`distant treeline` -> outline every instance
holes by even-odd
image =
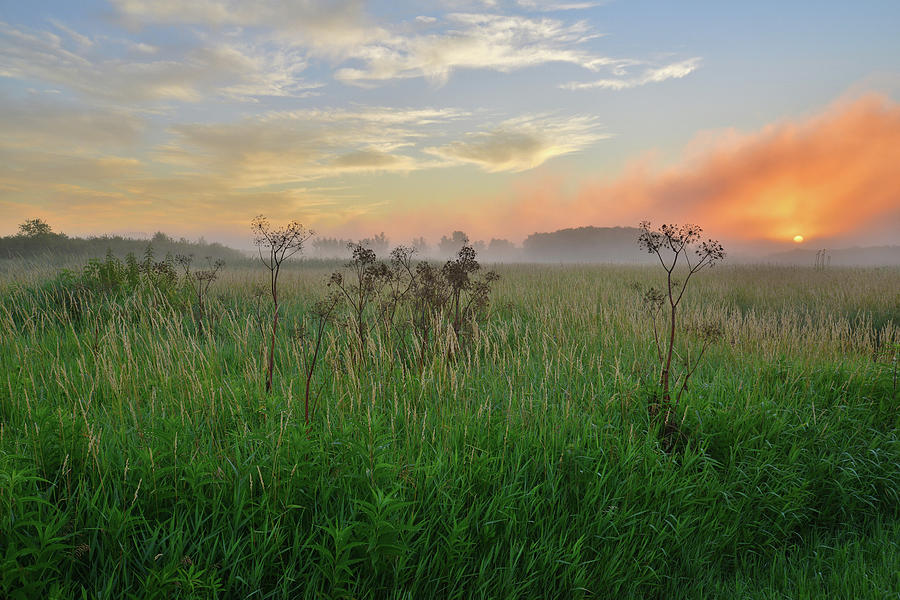
[[[523,241],[523,251],[526,259],[534,261],[585,262],[643,262],[647,260],[647,254],[638,250],[637,241],[640,230],[633,227],[598,227],[588,226],[584,227],[564,229],[548,233],[534,233]]]
[[[507,239],[473,240],[463,231],[454,231],[431,246],[422,236],[405,243],[391,240],[382,232],[361,240],[315,236],[310,242],[304,253],[307,257],[345,259],[349,256],[348,245],[358,243],[374,251],[378,257],[386,257],[392,248],[400,244],[414,248],[417,256],[442,261],[453,257],[465,243],[470,243],[481,259],[489,263],[506,262],[574,262],[643,263],[652,258],[636,246],[639,230],[633,227],[598,227],[588,226],[528,235],[520,247]],[[0,238],[0,258],[79,257],[100,257],[110,251],[121,258],[130,253],[142,256],[149,243],[157,257],[180,254],[219,259],[232,263],[247,258],[244,253],[217,243],[173,238],[159,231],[149,239],[135,239],[121,236],[73,237],[53,232],[49,225],[36,218],[20,225],[18,234]],[[813,262],[805,256],[791,255],[772,259],[787,262]]]
[[[218,243],[208,243],[203,240],[191,241],[184,238],[175,239],[159,231],[149,239],[134,239],[121,236],[106,235],[81,238],[54,232],[48,224],[38,219],[32,219],[20,225],[17,235],[0,237],[0,258],[78,257],[98,257],[109,253],[123,257],[130,252],[138,256],[143,255],[149,244],[157,257],[180,254],[187,255],[192,254],[199,258],[208,257],[230,261],[236,261],[245,257],[241,252]]]
[[[638,228],[620,227],[605,228],[585,227],[565,229],[547,233],[534,233],[527,238],[520,247],[506,239],[493,238],[488,242],[481,240],[471,240],[464,231],[455,231],[448,236],[444,235],[436,245],[429,245],[423,237],[416,238],[410,244],[420,256],[442,259],[455,255],[465,243],[470,242],[480,257],[489,262],[644,262],[648,258],[637,249]],[[312,256],[340,258],[347,256],[347,247],[356,240],[324,237],[312,240]],[[375,236],[358,241],[364,246],[373,250],[379,255],[386,254],[392,245],[383,232]]]

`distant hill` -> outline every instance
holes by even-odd
[[[633,263],[650,261],[648,255],[638,247],[637,240],[640,230],[633,227],[588,227],[569,228],[547,233],[533,233],[523,241],[523,254],[526,260],[541,262],[620,262]]]
[[[826,250],[826,260],[830,256],[830,266],[891,266],[900,265],[900,246],[888,246],[855,247]],[[816,254],[820,249],[797,248],[790,251],[782,252],[770,255],[764,259],[768,262],[783,264],[806,265],[812,266],[816,264]]]

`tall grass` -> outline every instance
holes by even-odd
[[[208,303],[209,325],[200,337],[189,313],[148,292],[84,306],[78,318],[45,287],[51,267],[23,272],[7,264],[0,296],[0,595],[28,597],[456,598],[607,597],[886,598],[900,594],[900,455],[898,397],[878,349],[900,341],[900,270],[728,267],[711,272],[687,292],[684,322],[718,321],[727,333],[694,376],[678,416],[688,440],[674,453],[662,451],[647,412],[647,391],[655,379],[651,332],[631,282],[655,283],[654,268],[502,266],[489,316],[462,342],[445,323],[424,366],[376,329],[370,332],[361,358],[349,320],[327,329],[313,384],[321,400],[311,428],[304,426],[302,356],[308,340],[294,334],[319,296],[332,265],[310,264],[284,272],[277,371],[271,395],[264,392],[264,352],[250,289],[266,274],[246,266],[224,271]]]

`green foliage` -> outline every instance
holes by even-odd
[[[684,296],[684,323],[704,323],[713,314],[722,324],[722,342],[709,349],[676,413],[685,440],[676,452],[664,453],[641,396],[654,341],[627,282],[653,283],[654,268],[506,266],[492,291],[492,301],[461,348],[448,321],[434,326],[432,353],[420,365],[415,331],[397,330],[389,342],[380,326],[371,328],[362,362],[350,358],[358,346],[355,323],[320,319],[322,286],[334,264],[286,265],[281,290],[284,330],[303,324],[306,334],[278,336],[279,376],[266,395],[260,368],[269,331],[259,331],[251,286],[261,280],[258,270],[229,267],[216,281],[215,327],[200,337],[190,320],[190,293],[176,280],[172,302],[164,303],[167,278],[152,255],[99,261],[84,272],[9,271],[0,289],[0,597],[95,598],[606,598],[887,598],[900,590],[900,423],[885,350],[900,341],[896,321],[871,317],[890,313],[900,270],[807,270],[729,266],[698,280]],[[88,292],[77,321],[63,317],[44,286]],[[303,401],[308,373],[318,401],[314,419],[305,422]],[[321,342],[319,368],[306,371],[314,344]],[[738,307],[731,294],[740,284],[745,289]]]
[[[75,284],[83,289],[99,294],[114,295],[119,293],[130,294],[136,293],[142,286],[155,289],[164,293],[170,293],[177,288],[178,279],[173,260],[169,255],[164,261],[154,261],[152,246],[148,244],[143,263],[139,265],[133,253],[129,253],[124,261],[116,257],[111,251],[107,251],[105,259],[90,259],[84,267]]]
[[[67,520],[64,512],[46,498],[40,487],[49,483],[26,468],[19,466],[8,456],[0,456],[0,593],[7,598],[33,598],[43,596],[56,591],[71,549],[65,529]]]
[[[18,232],[18,236],[30,238],[34,238],[44,236],[54,235],[51,226],[41,219],[37,218],[27,220],[19,225]]]
[[[90,257],[101,255],[109,249],[117,256],[124,256],[129,253],[140,253],[147,245],[149,240],[133,239],[121,236],[70,237],[62,233],[53,232],[51,226],[40,219],[32,219],[20,224],[17,235],[0,237],[0,259],[19,258],[30,259],[50,257],[57,262],[65,262],[71,260],[82,261]],[[217,243],[208,243],[202,240],[190,241],[184,238],[176,239],[158,232],[149,241],[162,254],[192,254],[226,260],[231,263],[239,261],[244,258],[240,252]]]

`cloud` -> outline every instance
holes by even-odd
[[[399,157],[391,154],[374,150],[363,150],[346,153],[337,157],[332,161],[333,165],[344,168],[369,169],[381,169],[395,166],[402,161]]]
[[[364,62],[364,67],[345,67],[335,71],[335,78],[347,83],[363,84],[394,79],[424,77],[438,84],[446,82],[452,72],[459,69],[484,69],[506,72],[554,62],[570,63],[591,70],[615,66],[629,62],[595,55],[577,48],[579,44],[597,37],[583,20],[568,25],[556,19],[488,14],[455,13],[445,16],[450,28],[443,32],[425,35],[391,36],[377,43],[363,45],[353,50],[352,58]]]
[[[0,186],[10,207],[15,204],[25,208],[39,206],[57,209],[64,203],[60,191],[91,189],[94,198],[103,198],[115,187],[143,173],[141,161],[133,155],[139,148],[147,127],[144,117],[131,111],[109,108],[104,110],[82,107],[60,98],[33,95],[23,98],[0,98],[0,129],[5,133],[0,139]],[[82,194],[76,204],[81,205],[85,198]]]
[[[0,188],[4,195],[2,209],[10,224],[46,210],[63,231],[78,232],[97,224],[137,219],[185,232],[186,223],[196,223],[198,228],[226,226],[246,218],[247,205],[274,215],[297,215],[327,223],[365,214],[383,201],[376,198],[361,198],[351,191],[312,185],[308,181],[325,177],[372,172],[405,172],[435,164],[429,157],[417,159],[404,153],[423,140],[426,130],[434,131],[468,114],[450,109],[368,107],[268,112],[257,116],[224,123],[185,123],[171,126],[168,131],[151,131],[143,115],[116,109],[87,109],[70,100],[34,98],[20,100],[0,99]],[[157,147],[147,147],[147,137],[154,139],[161,134],[169,135]]]
[[[469,113],[453,109],[399,109],[384,107],[358,107],[350,109],[311,109],[291,111],[274,111],[233,121],[172,124],[167,130],[169,137],[148,151],[142,144],[132,149],[138,159],[130,167],[167,172],[189,185],[189,181],[217,179],[221,187],[245,190],[297,185],[314,180],[364,172],[406,172],[472,163],[490,172],[527,170],[553,157],[577,151],[607,136],[593,117],[540,116],[509,119],[494,127],[486,126]],[[73,108],[47,108],[8,107],[9,135],[2,147],[20,150],[24,156],[40,157],[50,171],[70,162],[71,157],[80,156],[96,160],[115,150],[115,145],[137,145],[146,127],[142,120],[125,113],[77,110]],[[69,181],[74,170],[61,172],[59,182]],[[477,132],[459,138],[459,128],[471,128]],[[424,144],[444,139],[446,143],[432,147]],[[57,153],[47,153],[48,146],[55,146]],[[40,168],[29,169],[35,179]]]
[[[643,73],[635,77],[628,77],[606,78],[588,82],[572,82],[559,86],[564,89],[576,90],[600,88],[614,90],[621,90],[664,81],[670,79],[681,79],[694,71],[700,66],[701,58],[695,57],[660,67],[645,69]]]
[[[266,186],[303,181],[358,171],[405,171],[433,166],[432,162],[418,160],[402,151],[418,144],[427,129],[458,119],[466,113],[450,109],[393,109],[382,106],[356,109],[306,110],[272,112],[234,122],[203,124],[190,123],[171,126],[175,141],[159,149],[158,160],[184,168],[214,171],[238,187]]]
[[[607,3],[603,1],[562,2],[555,0],[508,0],[504,3],[497,0],[443,0],[439,3],[453,9],[477,7],[482,9],[499,10],[502,5],[515,6],[527,11],[544,12],[579,10],[584,10],[597,7]]]
[[[368,88],[387,81],[422,77],[436,84],[444,84],[455,70],[480,69],[505,73],[551,63],[567,63],[595,72],[608,68],[615,74],[639,61],[630,57],[612,58],[586,49],[585,42],[601,37],[585,20],[566,22],[558,19],[512,14],[495,1],[449,2],[449,6],[474,6],[490,12],[452,12],[434,16],[416,16],[413,21],[379,24],[367,13],[363,0],[281,2],[273,0],[199,0],[187,3],[170,0],[110,0],[121,21],[136,30],[148,24],[178,27],[203,39],[203,46],[180,60],[146,62],[140,68],[148,83],[112,61],[92,65],[105,76],[92,76],[83,69],[74,76],[61,75],[59,68],[48,64],[37,76],[87,91],[106,88],[99,83],[121,81],[115,92],[124,98],[124,92],[184,100],[195,100],[200,90],[224,87],[240,96],[308,94],[299,76],[309,58],[325,58],[333,64],[335,80]],[[519,0],[508,8],[513,11],[546,12],[579,10],[597,6],[597,2],[559,2],[536,0]],[[632,80],[604,79],[571,87],[627,87],[640,84],[639,80],[683,76],[655,70]],[[80,47],[97,45],[93,40],[59,23],[55,25]],[[236,36],[257,42],[255,47],[238,48],[223,39]],[[171,81],[153,83],[165,72]]]
[[[451,161],[475,164],[490,172],[505,171],[521,171],[533,168],[554,157],[577,151],[599,140],[611,136],[598,131],[598,125],[595,119],[587,117],[578,117],[559,119],[536,117],[511,120],[490,131],[471,134],[464,140],[452,142],[444,146],[428,149],[431,153]]]
[[[40,148],[52,148],[57,152],[67,149],[75,151],[86,148],[133,146],[139,142],[146,127],[144,119],[132,112],[120,109],[107,109],[103,110],[80,107],[74,104],[53,99],[31,97],[26,100],[0,99],[0,128],[4,133],[0,147],[29,149]]]
[[[85,212],[84,227],[102,217],[111,222],[137,218],[161,228],[166,222],[183,232],[188,222],[214,222],[224,227],[236,226],[248,204],[273,215],[301,212],[320,226],[339,227],[352,217],[364,223],[375,210],[389,214],[384,197],[361,195],[352,188],[337,192],[334,187],[346,185],[340,178],[366,173],[406,173],[469,163],[490,171],[519,171],[539,165],[550,158],[575,151],[605,136],[595,118],[539,115],[506,120],[492,126],[482,114],[444,108],[358,107],[267,112],[233,121],[173,124],[161,131],[149,128],[153,118],[116,110],[84,109],[68,100],[4,103],[0,123],[7,134],[0,142],[0,185],[12,216],[23,219],[37,206],[52,212],[64,232],[77,222],[78,207]],[[332,178],[327,190],[311,182]],[[166,136],[153,147],[146,144],[161,135]],[[459,129],[477,132],[460,138]]]
[[[59,30],[67,34],[76,44],[82,48],[89,48],[93,46],[95,42],[90,38],[72,29],[56,19],[51,19],[50,22]]]
[[[38,80],[67,87],[91,98],[120,103],[172,100],[195,102],[205,99],[209,93],[239,98],[264,95],[279,96],[303,96],[316,86],[302,81],[300,75],[307,63],[296,51],[260,47],[249,44],[218,42],[196,47],[167,58],[157,56],[152,47],[145,44],[129,44],[132,55],[123,57],[92,39],[88,48],[83,40],[77,39],[78,52],[69,49],[63,39],[50,32],[16,28],[0,22],[0,75],[25,80]],[[103,40],[108,45],[117,41]],[[76,32],[66,30],[70,37]]]
[[[803,235],[811,248],[900,243],[900,176],[896,157],[900,142],[900,104],[877,95],[867,95],[851,101],[840,101],[811,117],[780,121],[749,134],[732,131],[701,134],[685,150],[685,159],[668,167],[655,166],[652,156],[635,157],[619,176],[604,180],[584,180],[573,186],[571,174],[547,170],[520,175],[506,191],[467,198],[465,202],[446,202],[377,218],[368,217],[348,224],[352,231],[384,230],[396,238],[418,235],[438,236],[452,229],[462,229],[478,240],[500,236],[519,241],[534,232],[545,232],[567,227],[636,225],[640,221],[698,223],[709,236],[725,241],[729,250],[766,250],[793,246],[793,235]]]
[[[554,11],[583,10],[597,7],[602,5],[602,2],[561,2],[541,0],[517,0],[517,4],[521,7],[528,10],[549,12]]]
[[[280,32],[306,45],[328,51],[335,51],[383,37],[384,32],[370,21],[365,11],[365,3],[361,0],[293,0],[289,2],[270,0],[193,0],[187,3],[176,0],[111,0],[117,12],[128,26],[137,27],[152,24],[177,25],[200,25],[210,27],[266,28]]]
[[[331,186],[293,185],[284,189],[250,189],[235,187],[234,180],[214,171],[167,172],[157,164],[139,158],[95,151],[91,153],[56,152],[40,149],[8,148],[0,141],[0,211],[4,216],[5,234],[13,232],[15,223],[38,215],[48,219],[56,230],[72,234],[105,233],[116,227],[134,227],[138,222],[145,229],[162,229],[180,234],[213,235],[218,231],[245,232],[251,213],[263,212],[277,219],[300,218],[307,222],[332,226],[353,218],[360,218],[381,204],[379,199],[359,198],[354,193]],[[359,170],[365,167],[351,166],[344,169]],[[238,236],[234,243],[241,243],[246,239]]]
[[[897,150],[900,146],[900,105],[881,96],[869,95],[850,101],[842,101],[809,118],[778,122],[752,133],[725,132],[700,136],[688,149],[690,156],[678,165],[657,169],[649,159],[635,159],[621,175],[610,181],[586,181],[573,193],[563,180],[526,180],[507,199],[479,200],[480,205],[497,207],[492,211],[481,211],[481,221],[505,234],[523,236],[531,232],[583,225],[628,225],[649,217],[652,221],[696,222],[711,235],[737,243],[790,242],[794,235],[802,234],[810,245],[840,243],[872,244],[900,242],[900,172],[897,168]]]

